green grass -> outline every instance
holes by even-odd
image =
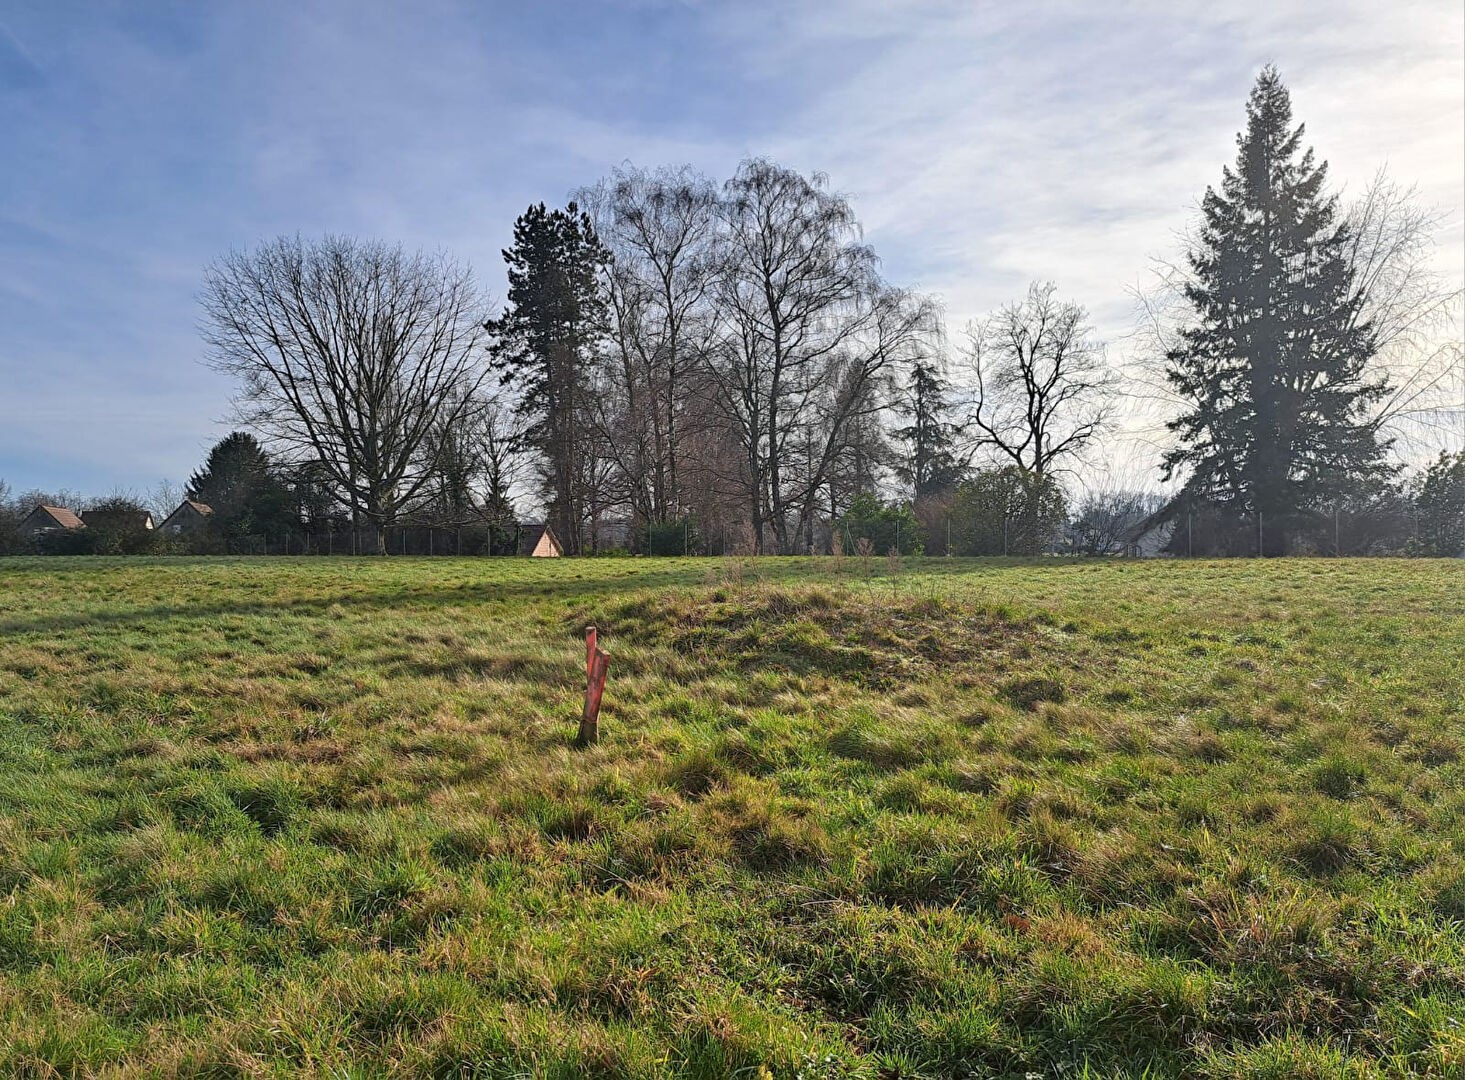
[[[910,561],[903,571],[855,560],[155,560],[0,560],[0,1072],[5,1075],[835,1077],[1277,1077],[1460,1076],[1465,1063],[1465,563],[1417,561],[1122,562]],[[582,626],[594,621],[613,657],[600,747],[572,748],[583,680]]]

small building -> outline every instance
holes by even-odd
[[[35,538],[45,534],[72,531],[85,528],[85,521],[71,510],[67,508],[43,505],[38,505],[17,526],[17,535],[28,538]]]
[[[1174,503],[1167,503],[1163,508],[1137,524],[1122,536],[1122,548],[1124,556],[1132,558],[1154,558],[1170,555],[1169,548],[1176,526]]]
[[[185,499],[175,510],[168,515],[158,527],[160,531],[176,535],[197,532],[206,526],[214,512],[209,505],[193,500]]]
[[[81,518],[87,527],[116,532],[145,531],[153,530],[155,526],[152,514],[146,510],[116,509],[96,509],[82,512]]]
[[[562,547],[552,529],[547,523],[543,524],[520,523],[517,550],[518,555],[534,557],[559,557],[563,554]]]

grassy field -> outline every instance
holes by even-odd
[[[0,560],[0,1073],[8,1075],[832,1077],[1342,1077],[1465,1075],[1465,561],[1079,562],[784,560]],[[586,622],[597,622],[613,658],[600,747],[574,750]]]

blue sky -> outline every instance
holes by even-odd
[[[501,257],[515,215],[533,200],[559,201],[619,163],[688,163],[721,178],[750,153],[826,174],[851,196],[891,279],[936,293],[952,330],[1044,277],[1090,308],[1117,356],[1134,321],[1128,288],[1143,280],[1154,257],[1170,255],[1201,194],[1230,159],[1246,93],[1260,65],[1275,61],[1292,87],[1297,111],[1338,184],[1355,191],[1382,165],[1447,212],[1437,257],[1442,273],[1465,281],[1465,17],[1457,0],[1157,4],[784,2],[414,3],[178,3],[3,0],[0,18],[0,474],[14,489],[68,487],[94,493],[184,479],[227,426],[229,384],[199,365],[196,299],[203,268],[222,252],[282,233],[348,232],[448,250],[471,263],[492,294],[504,293]]]

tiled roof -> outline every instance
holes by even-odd
[[[49,515],[61,528],[74,529],[83,527],[84,523],[72,510],[62,507],[40,505],[36,509]]]

